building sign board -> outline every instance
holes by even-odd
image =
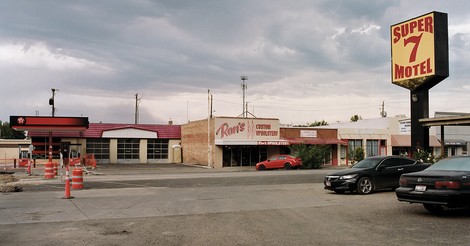
[[[279,119],[262,119],[240,118],[215,118],[215,139],[232,140],[232,139],[261,140],[280,140]]]
[[[447,13],[432,12],[391,26],[392,83],[408,89],[413,90],[423,87],[428,89],[435,85],[448,76],[449,72],[448,63]]]
[[[317,136],[317,131],[315,130],[300,130],[300,137],[311,138],[316,138]]]
[[[411,119],[406,119],[408,120],[403,120],[399,122],[399,128],[400,134],[409,134],[407,135],[411,134]]]

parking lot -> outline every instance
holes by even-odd
[[[23,192],[0,194],[0,245],[60,245],[66,240],[68,244],[81,245],[142,245],[336,245],[434,245],[467,244],[470,238],[464,229],[470,220],[470,213],[466,210],[453,210],[442,216],[429,215],[420,205],[397,202],[394,192],[385,191],[363,196],[355,194],[338,195],[323,189],[322,177],[332,170],[283,170],[259,172],[246,168],[218,170],[183,166],[146,167],[126,166],[118,170],[98,168],[102,175],[84,176],[84,190],[72,191],[73,199],[61,199],[64,194],[63,190],[53,190],[61,184],[58,179],[37,185]]]

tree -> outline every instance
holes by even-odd
[[[311,127],[318,126],[329,125],[327,124],[329,123],[324,120],[320,121],[315,121],[312,123],[308,123],[308,122],[304,125],[294,125],[297,127]]]
[[[8,122],[4,122],[0,121],[0,138],[7,139],[25,139],[25,133],[22,131],[17,131],[13,129],[10,128],[10,124]]]
[[[300,157],[302,160],[302,167],[309,169],[316,169],[320,168],[324,163],[329,161],[329,146],[325,145],[312,145],[300,144],[298,145],[294,145],[290,147],[291,151],[293,152],[296,157]]]
[[[329,125],[327,124],[329,123],[324,120],[320,121],[316,121],[312,123],[311,123],[307,126],[311,127],[316,126],[320,126]]]
[[[362,117],[358,115],[353,115],[352,117],[351,115],[350,121],[353,122],[357,122],[358,120],[362,120]]]

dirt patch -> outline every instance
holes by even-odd
[[[16,184],[11,184],[14,182],[18,181],[13,174],[3,173],[1,173],[0,176],[0,191],[1,193],[14,192],[20,192],[23,190],[22,187],[21,187]]]

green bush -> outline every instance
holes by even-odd
[[[291,151],[293,155],[302,159],[302,167],[308,169],[319,169],[324,163],[329,161],[329,146],[323,145],[312,145],[301,144],[297,145],[290,146]]]
[[[431,153],[423,150],[418,149],[418,151],[414,152],[413,155],[413,159],[417,160],[424,163],[431,163],[431,164],[435,162],[440,159],[442,159],[442,157],[435,158]]]

